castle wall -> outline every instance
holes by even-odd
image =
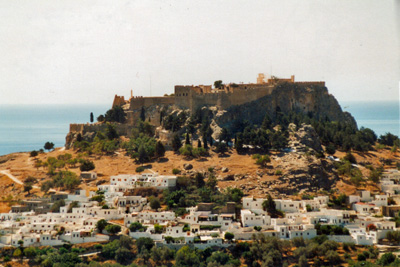
[[[115,95],[114,100],[112,106],[113,107],[117,106],[121,106],[125,104],[126,102],[124,98],[124,96],[121,96]]]
[[[216,106],[221,109],[226,109],[230,107],[235,105],[239,105],[256,100],[272,93],[273,87],[265,85],[260,86],[246,86],[247,89],[243,89],[240,87],[234,87],[228,92],[223,91],[215,93],[207,94],[196,94],[192,96],[192,104],[190,108],[192,112],[203,106]]]
[[[174,104],[175,100],[174,101],[175,97],[173,96],[165,96],[163,97],[135,97],[130,100],[130,110],[142,109],[141,108],[142,106],[146,108],[153,105],[164,104]]]
[[[266,95],[271,94],[273,87],[265,84],[240,84],[235,86],[229,85],[220,90],[209,93],[198,93],[201,88],[192,86],[175,86],[175,105],[181,108],[189,109],[193,112],[198,108],[205,106],[216,106],[222,109],[226,109],[233,105],[239,105],[256,100]]]
[[[83,135],[89,132],[105,131],[107,128],[107,124],[99,124],[101,123],[95,124],[91,124],[88,123],[84,124],[70,124],[70,132],[73,133],[80,133]],[[130,136],[131,134],[131,128],[133,128],[129,125],[123,124],[118,124],[116,123],[112,125],[114,125],[116,130],[119,135]]]
[[[306,86],[324,86],[325,88],[325,82],[323,81],[314,81],[312,82],[295,82],[295,84],[298,84]]]

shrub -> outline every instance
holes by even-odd
[[[363,254],[358,254],[357,256],[357,260],[360,261],[365,261],[366,259],[365,255]]]
[[[224,236],[225,239],[230,241],[234,238],[234,234],[230,233],[231,232],[226,232]]]
[[[106,226],[105,229],[107,232],[113,235],[114,235],[120,232],[121,230],[121,226],[117,225],[110,224]]]
[[[157,209],[161,208],[161,206],[160,202],[158,198],[152,197],[150,201],[150,207],[154,210],[159,210]]]
[[[144,171],[146,169],[142,166],[140,166],[136,168],[136,172],[139,173]]]
[[[282,171],[280,170],[276,170],[275,175],[282,175]]]
[[[83,171],[89,171],[95,169],[95,166],[93,162],[89,160],[83,160],[81,163],[80,170]]]
[[[38,151],[34,150],[30,152],[30,157],[34,157],[38,156],[39,152],[38,154]]]
[[[348,152],[343,159],[348,161],[353,164],[356,164],[357,162],[354,156],[351,152]]]
[[[176,175],[180,174],[181,172],[182,171],[176,168],[175,167],[172,171],[173,174]]]

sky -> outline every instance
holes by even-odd
[[[239,83],[255,82],[258,72],[284,78],[294,74],[297,81],[325,81],[329,90],[339,101],[386,101],[399,99],[400,64],[400,1],[380,0],[281,0],[271,1],[233,0],[171,1],[163,0],[129,1],[25,0],[0,0],[0,104],[78,104],[95,103],[111,105],[114,94],[130,97],[130,89],[137,96],[159,96],[172,93],[175,85],[212,84],[216,80]]]

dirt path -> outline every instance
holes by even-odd
[[[13,175],[11,174],[9,170],[0,170],[0,173],[5,175],[11,179],[16,183],[22,185],[23,185],[23,182]],[[39,187],[34,185],[33,188],[37,189],[41,189]]]

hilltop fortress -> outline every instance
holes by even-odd
[[[143,107],[147,109],[152,106],[159,105],[172,105],[180,109],[188,110],[192,112],[201,107],[215,107],[219,110],[226,110],[231,107],[245,104],[254,101],[271,94],[278,83],[288,83],[309,86],[320,86],[325,87],[325,82],[321,81],[315,82],[295,82],[295,76],[293,75],[288,79],[284,79],[273,77],[265,80],[265,74],[259,74],[257,78],[257,83],[239,84],[233,83],[227,84],[223,84],[218,88],[213,88],[212,85],[200,85],[196,86],[192,85],[176,85],[174,89],[174,94],[161,97],[149,97],[133,96],[131,90],[131,96],[128,101],[122,96],[115,95],[112,107],[119,106],[123,106],[127,113],[128,124],[134,123],[138,117],[138,113]],[[159,125],[159,118],[147,117],[153,125]]]
[[[164,132],[160,126],[166,115],[185,111],[191,114],[201,108],[209,108],[212,112],[212,125],[215,134],[223,127],[230,129],[236,123],[246,121],[257,125],[261,124],[266,113],[273,119],[278,111],[285,113],[293,112],[299,112],[312,115],[313,117],[348,123],[357,127],[355,120],[349,113],[343,111],[334,96],[330,94],[323,81],[305,82],[296,82],[294,75],[286,79],[277,78],[273,76],[267,79],[264,74],[259,74],[256,83],[238,84],[234,83],[224,84],[220,81],[214,85],[175,85],[174,94],[155,97],[134,96],[131,90],[131,97],[127,100],[122,96],[115,95],[112,106],[122,106],[126,114],[126,124],[115,124],[117,132],[121,135],[130,136],[132,127],[138,120],[144,109],[145,120],[159,129],[159,133]],[[86,124],[70,124],[70,131],[66,138],[66,148],[70,145],[79,132],[82,136],[94,136],[97,131],[105,129],[106,125],[102,123]]]

